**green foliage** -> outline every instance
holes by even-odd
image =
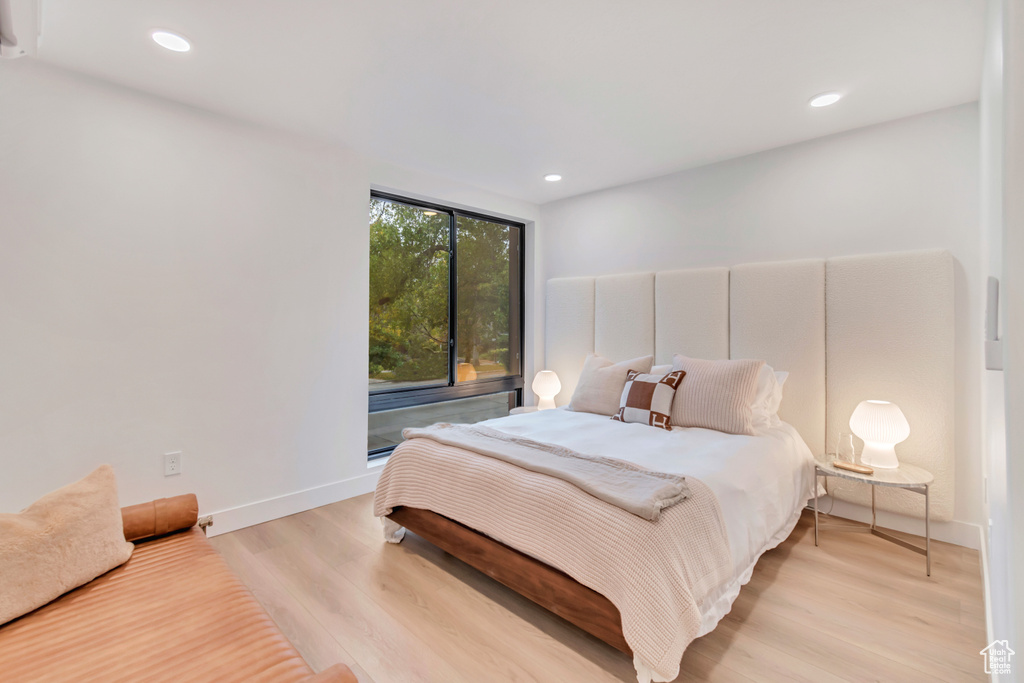
[[[407,360],[398,365],[394,372],[393,379],[400,382],[418,382],[431,379],[446,378],[447,368],[447,356],[439,354],[429,354]]]
[[[490,360],[500,366],[496,374],[503,374],[508,366],[509,324],[509,230],[506,226],[479,220],[460,219],[457,233],[459,257],[458,262],[458,356],[480,369],[482,359]]]
[[[449,275],[449,218],[444,212],[431,215],[423,209],[373,198],[370,204],[370,260],[369,375],[372,380],[400,382],[446,381],[447,375],[448,299]],[[504,374],[509,364],[508,312],[509,308],[509,228],[494,223],[460,218],[457,225],[458,255],[458,361],[472,363],[482,375]]]
[[[373,199],[370,208],[370,376],[379,379],[406,381],[443,380],[447,375],[448,217],[442,214],[428,215],[420,209],[400,204]]]
[[[378,340],[371,339],[369,351],[369,358],[370,376],[378,376],[387,369],[393,369],[403,362],[403,355],[392,345],[387,343],[382,343]]]

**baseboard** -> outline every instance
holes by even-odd
[[[374,490],[382,468],[375,468],[366,474],[312,488],[211,513],[201,512],[212,516],[214,523],[208,530],[208,536],[214,536],[294,514],[370,492]]]
[[[976,550],[981,550],[981,529],[978,525],[957,520],[947,521],[933,521],[930,525],[931,538]],[[819,510],[827,512],[831,509],[831,515],[838,517],[866,523],[871,522],[871,512],[870,508],[825,496],[819,502]],[[881,527],[924,537],[924,520],[880,510],[877,513],[877,525]]]

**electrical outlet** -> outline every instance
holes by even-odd
[[[164,477],[181,474],[182,469],[182,451],[164,454]]]

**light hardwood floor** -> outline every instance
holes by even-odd
[[[635,681],[631,660],[410,533],[400,545],[384,544],[380,524],[372,515],[371,494],[210,539],[314,669],[320,670],[338,661],[347,663],[364,683],[528,681],[565,683]],[[812,518],[806,513],[787,542],[763,556],[729,614],[713,632],[689,645],[678,681],[985,681],[979,652],[986,643],[978,552],[933,541],[933,577],[924,576],[924,558],[869,534],[822,529],[820,547],[814,547]]]

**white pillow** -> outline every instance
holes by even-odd
[[[662,365],[657,365],[652,367],[649,374],[654,375],[666,375],[672,371],[672,364],[664,364]]]
[[[772,399],[769,405],[769,411],[772,417],[773,425],[779,424],[780,420],[778,416],[778,412],[783,398],[783,391],[784,385],[789,375],[788,371],[773,371],[776,378],[776,388],[772,395]]]
[[[610,416],[618,413],[620,400],[626,383],[627,374],[631,370],[644,374],[650,371],[654,356],[645,356],[617,363],[596,354],[589,354],[585,360],[579,381],[567,409],[578,412],[587,412]]]
[[[783,371],[774,371],[772,367],[765,364],[759,373],[757,391],[752,406],[752,424],[756,432],[761,432],[781,423],[777,414],[783,395],[783,386],[790,373]]]

